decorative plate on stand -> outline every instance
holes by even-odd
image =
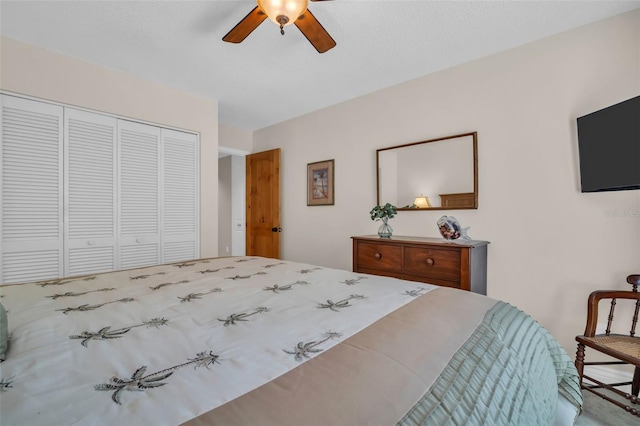
[[[437,222],[438,229],[443,238],[448,241],[452,241],[456,240],[460,238],[468,240],[469,238],[466,232],[468,228],[462,228],[458,220],[454,217],[445,215],[440,218]]]

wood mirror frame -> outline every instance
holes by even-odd
[[[398,210],[405,211],[469,209],[478,209],[478,178],[477,131],[383,148],[376,150],[377,204],[382,205],[388,202],[396,206]],[[416,207],[413,203],[414,197],[427,196],[433,206],[427,207]]]

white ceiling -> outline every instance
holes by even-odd
[[[430,73],[640,7],[640,0],[624,1],[609,0],[591,1],[399,1],[339,0],[310,3],[309,8],[337,42],[337,47],[319,55],[295,26],[287,26],[283,37],[275,24],[265,20],[242,44],[225,43],[220,39],[256,5],[253,0],[215,1],[4,1],[0,3],[0,33],[5,36],[93,62],[183,90],[219,100],[219,122],[246,130],[255,130]]]

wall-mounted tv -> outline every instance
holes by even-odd
[[[577,118],[578,141],[581,185],[581,192],[615,191],[640,189],[640,95],[633,98],[597,111],[587,115]]]

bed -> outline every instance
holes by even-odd
[[[9,345],[0,368],[0,423],[4,425],[88,425],[93,424],[162,425],[371,425],[459,424],[524,425],[573,424],[582,402],[577,373],[570,358],[545,329],[513,306],[477,294],[432,285],[259,257],[231,257],[206,259],[86,276],[0,287],[0,299],[8,319]]]

